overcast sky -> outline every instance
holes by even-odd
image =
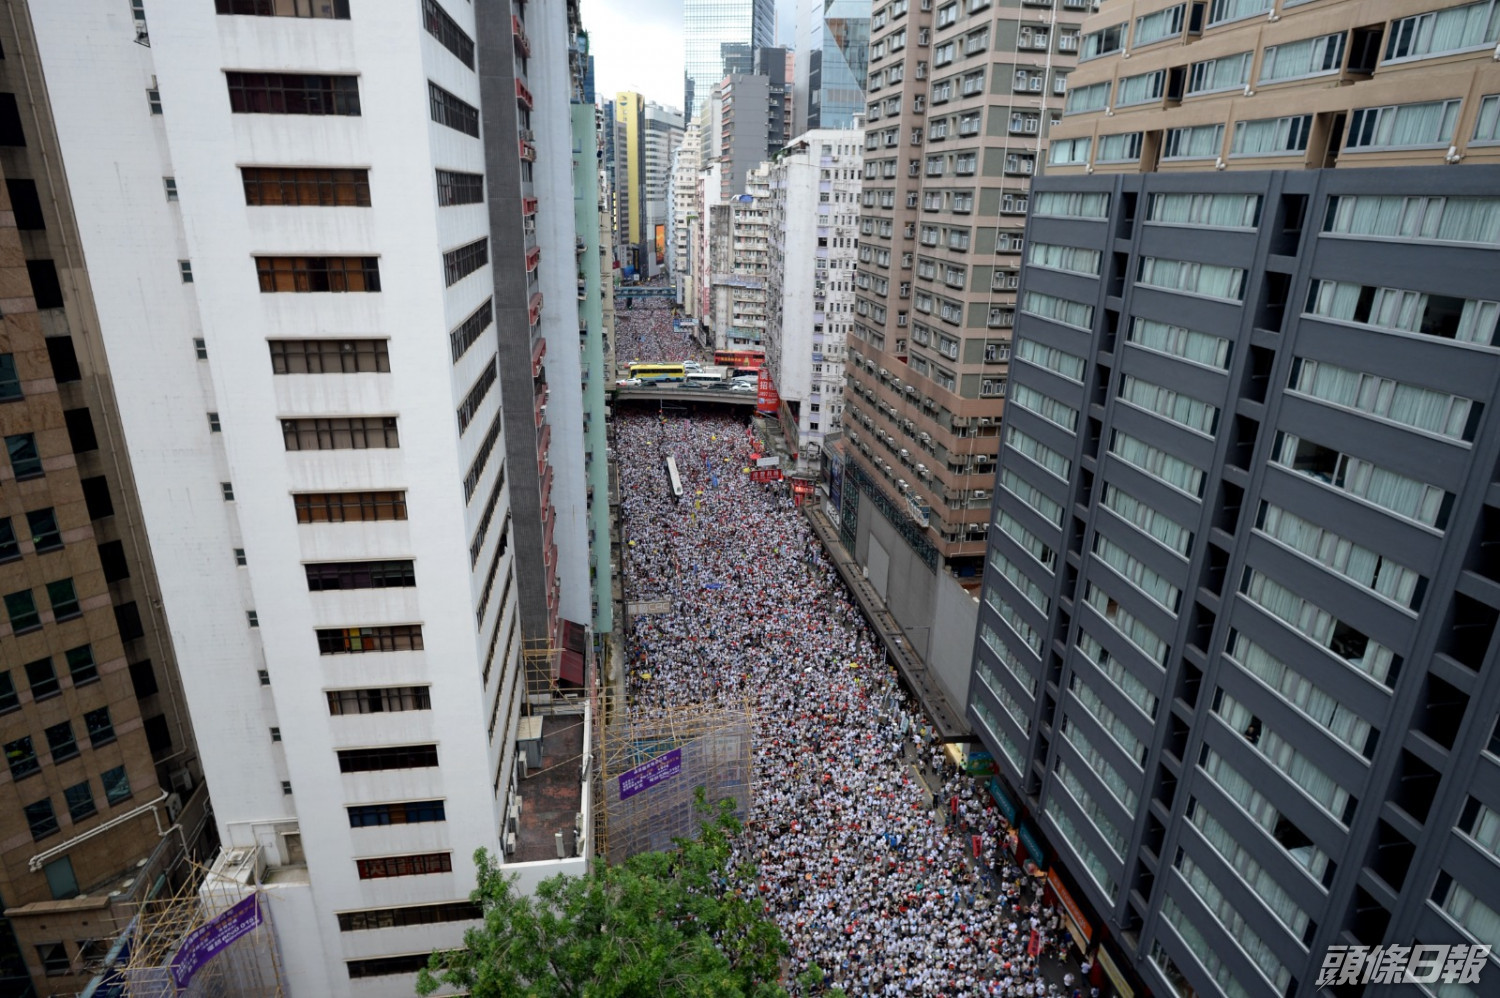
[[[595,59],[596,89],[600,99],[611,98],[617,91],[634,90],[659,103],[680,108],[683,96],[683,55],[682,0],[582,0],[581,13]],[[778,43],[790,46],[793,42],[796,0],[778,0]]]

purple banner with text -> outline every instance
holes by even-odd
[[[619,797],[623,800],[652,787],[678,774],[682,768],[682,760],[681,749],[674,749],[619,776]]]
[[[230,945],[259,926],[261,922],[257,895],[252,894],[218,915],[191,933],[186,937],[172,961],[171,967],[175,984],[180,988],[186,987],[201,968]]]

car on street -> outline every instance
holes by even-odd
[[[617,381],[617,386],[622,387],[637,387],[643,384],[643,380],[640,378],[627,378]]]

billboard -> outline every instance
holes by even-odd
[[[666,226],[663,224],[657,224],[654,228],[655,260],[658,265],[665,263],[666,245]]]

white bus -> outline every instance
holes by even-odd
[[[729,379],[730,368],[719,366],[700,367],[698,370],[688,369],[686,373],[687,384],[703,387],[724,383]]]
[[[675,499],[681,499],[683,494],[683,490],[674,457],[668,456],[665,460],[665,465],[669,481],[669,486]]]

